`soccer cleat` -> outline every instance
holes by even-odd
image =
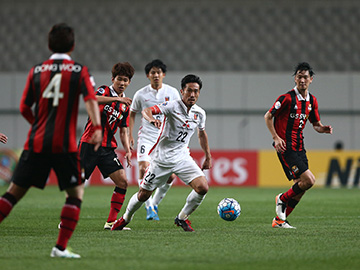
[[[53,247],[53,248],[50,255],[52,257],[69,258],[81,258],[81,256],[72,252],[67,249],[66,249],[63,251],[62,251],[56,247]]]
[[[112,232],[114,230],[123,230],[128,223],[129,222],[126,222],[123,218],[122,216],[121,218],[115,221],[111,228]]]
[[[111,230],[112,227],[115,222],[115,221],[113,222],[105,222],[104,229],[105,230]],[[131,228],[127,227],[125,227],[121,230],[131,230]]]
[[[281,192],[279,195],[277,195],[275,199],[276,203],[276,213],[279,218],[284,221],[286,220],[286,203],[283,202],[280,198],[282,194]]]
[[[158,214],[158,207],[154,205],[154,210],[153,210],[156,214],[153,218],[153,220],[159,221],[160,220]]]
[[[116,222],[105,222],[104,229],[105,230],[111,230],[112,225]]]
[[[149,220],[159,220],[159,218],[156,211],[150,206],[151,207],[146,208],[147,214],[146,219]]]
[[[290,225],[288,221],[285,220],[285,221],[274,218],[272,222],[272,227],[275,228],[279,228],[292,229],[296,229],[296,227]]]
[[[186,219],[187,220],[182,220],[177,217],[176,217],[174,222],[178,227],[182,227],[184,231],[190,232],[194,232],[194,230],[191,226],[191,224],[190,220]]]

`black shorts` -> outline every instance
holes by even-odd
[[[24,150],[21,155],[11,181],[21,187],[28,188],[32,186],[42,189],[45,187],[51,169],[54,170],[57,177],[60,190],[62,190],[77,186],[83,183],[84,179],[81,177],[80,160],[78,153],[59,153],[55,154],[51,153],[35,153],[31,151]]]
[[[286,175],[289,180],[298,179],[302,173],[306,171],[308,168],[308,161],[305,150],[301,151],[298,151],[288,150],[282,153],[277,153],[279,159],[282,165],[284,171]]]
[[[85,179],[89,179],[90,176],[94,170],[96,166],[97,166],[104,178],[108,177],[112,173],[120,169],[124,169],[115,152],[113,148],[104,147],[100,147],[95,153],[94,149],[94,145],[83,142],[79,145],[80,158],[82,166],[85,170]]]

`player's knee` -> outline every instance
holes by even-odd
[[[140,189],[137,196],[139,201],[140,201],[144,202],[148,200],[152,193],[152,191],[148,191],[141,188]]]
[[[205,195],[208,191],[209,187],[207,183],[207,182],[203,183],[202,183],[196,187],[195,191],[199,194],[201,195]]]
[[[307,190],[311,188],[315,183],[315,177],[313,175],[309,175],[311,176],[308,176],[303,179],[302,180],[300,185],[299,183],[300,188],[304,189],[302,190]]]

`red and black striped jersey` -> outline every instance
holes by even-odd
[[[274,117],[274,126],[277,133],[286,143],[286,147],[295,151],[300,151],[304,150],[303,131],[308,118],[312,124],[321,120],[318,111],[318,103],[316,97],[309,93],[305,100],[301,95],[295,86],[295,88],[279,97],[269,111]]]
[[[114,102],[110,104],[99,104],[99,108],[101,116],[101,123],[102,127],[103,139],[101,146],[106,147],[117,148],[117,142],[115,138],[115,134],[119,126],[120,127],[129,127],[129,107],[122,103],[118,102]],[[89,118],[80,141],[89,143],[94,130],[92,123]],[[95,95],[108,96],[119,96],[112,87],[106,86],[105,85],[99,87]]]
[[[20,105],[20,110],[23,116],[29,121],[31,125],[26,142],[23,149],[39,153],[58,153],[77,152],[76,132],[79,101],[79,95],[82,94],[84,101],[91,99],[96,99],[94,92],[94,82],[88,71],[88,68],[72,60],[69,55],[56,53],[52,55],[49,59],[33,67],[29,72]],[[34,109],[31,108],[35,104]]]

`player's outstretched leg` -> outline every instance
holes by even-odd
[[[183,208],[175,219],[175,224],[180,227],[182,227],[184,231],[188,231],[191,232],[195,230],[191,227],[191,223],[188,219],[189,215],[195,211],[205,198],[206,194],[203,195],[199,194],[194,190],[192,190],[188,196],[186,200],[186,202]]]
[[[111,229],[112,231],[115,230],[123,230],[126,225],[130,222],[134,214],[141,206],[144,202],[138,200],[138,193],[137,191],[130,199],[125,212],[123,216],[114,223]]]
[[[147,220],[159,220],[158,217],[157,213],[154,209],[154,207],[152,203],[152,198],[150,197],[149,199],[145,201],[146,217]],[[142,180],[143,179],[138,179],[138,183],[139,187],[140,187]]]

